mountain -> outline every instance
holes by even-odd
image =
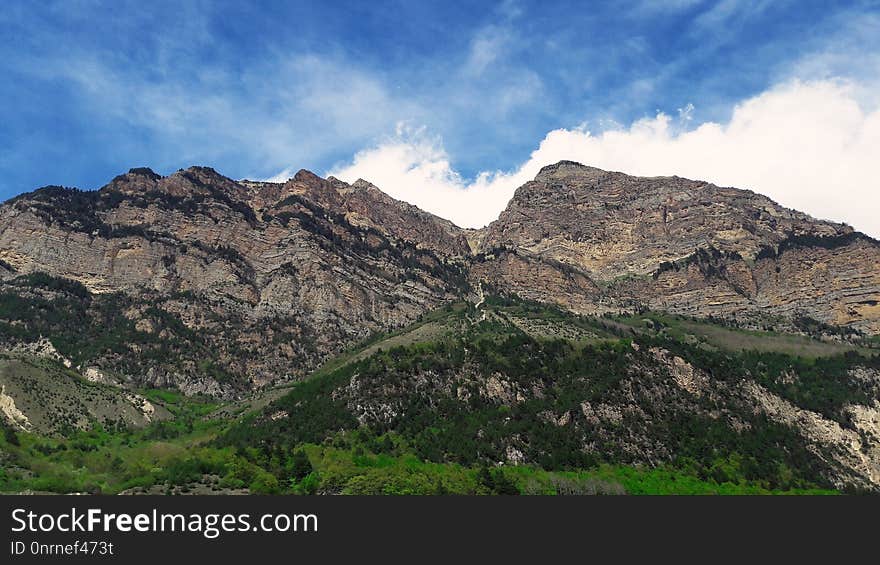
[[[343,346],[380,330],[406,325],[425,312],[460,295],[466,286],[467,243],[462,231],[450,223],[391,199],[367,183],[347,184],[302,171],[285,184],[235,182],[207,168],[195,167],[162,178],[147,169],[133,169],[94,193],[50,186],[12,199],[0,208],[0,258],[3,268],[3,292],[10,302],[3,336],[9,340],[31,340],[44,335],[78,365],[94,364],[120,380],[138,385],[175,386],[188,392],[228,395],[284,378],[298,378]],[[56,319],[42,315],[47,304],[69,313]],[[96,350],[95,340],[108,342]]]
[[[249,398],[230,403],[163,390],[142,391],[154,413],[174,414],[172,418],[139,427],[100,427],[50,438],[38,429],[39,418],[32,418],[28,434],[9,423],[0,436],[0,491],[23,491],[131,493],[470,494],[695,494],[880,492],[880,357],[876,350],[843,342],[726,327],[686,317],[653,312],[634,316],[579,316],[548,305],[485,293],[480,304],[458,302],[439,308],[412,325],[373,338],[335,357],[305,380],[259,391]],[[19,387],[0,406],[9,410],[25,387]],[[8,384],[22,378],[9,370],[0,376]]]
[[[483,288],[559,305],[580,314],[619,313],[650,309],[718,319],[745,326],[795,331],[807,325],[866,335],[880,333],[880,244],[847,226],[815,220],[751,192],[672,177],[639,178],[562,161],[542,169],[535,180],[520,187],[499,219],[480,231],[467,230],[391,197],[364,180],[351,184],[301,171],[286,183],[234,181],[207,167],[191,167],[163,178],[147,168],[132,169],[95,192],[49,186],[14,198],[0,207],[0,289],[15,306],[3,313],[6,342],[34,341],[43,335],[78,366],[95,366],[122,383],[170,387],[228,397],[271,382],[301,378],[328,357],[373,333],[405,326],[432,309],[462,297],[477,296]],[[55,321],[41,314],[47,303],[70,314]]]
[[[87,370],[85,377],[66,367],[56,359],[30,355],[25,352],[0,353],[0,415],[15,430],[52,435],[63,435],[79,430],[89,430],[94,423],[110,429],[141,428],[153,422],[169,419],[170,415],[163,407],[154,404],[141,395],[101,382],[100,373]],[[52,346],[43,343],[47,349]]]
[[[440,492],[804,492],[814,488],[877,492],[880,481],[880,243],[844,225],[814,219],[754,193],[675,177],[639,178],[564,161],[546,168],[519,189],[499,219],[481,230],[467,230],[389,196],[365,180],[350,184],[302,170],[285,183],[235,181],[201,166],[161,176],[146,168],[131,169],[95,192],[49,186],[14,198],[0,206],[0,462],[0,491],[105,492],[276,492],[417,493]]]
[[[492,280],[496,286],[535,300],[551,302],[580,313],[599,313],[645,308],[697,316],[721,318],[758,327],[806,318],[872,335],[880,333],[880,243],[844,225],[821,221],[782,207],[757,193],[674,177],[640,178],[565,161],[543,168],[534,180],[520,187],[499,219],[485,229],[478,251],[482,253],[473,269],[479,279]]]

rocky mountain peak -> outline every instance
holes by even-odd
[[[581,181],[597,179],[609,173],[601,169],[585,165],[573,161],[563,160],[554,164],[543,167],[535,177],[535,181],[549,183],[575,179]]]
[[[116,192],[130,195],[141,196],[151,192],[159,192],[178,197],[201,196],[216,195],[219,191],[224,193],[228,196],[242,196],[244,192],[243,187],[234,181],[222,175],[212,168],[201,166],[192,166],[186,169],[182,169],[164,178],[147,167],[132,168],[126,173],[118,176],[102,188],[102,192]]]
[[[304,197],[317,204],[331,209],[338,210],[342,205],[342,198],[334,183],[317,175],[314,173],[305,169],[301,169],[290,179],[284,184],[283,191],[286,193]]]
[[[479,235],[479,250],[494,257],[476,267],[484,280],[509,286],[520,296],[561,304],[570,309],[587,313],[612,311],[628,303],[693,315],[744,318],[774,315],[789,318],[805,316],[835,325],[849,325],[874,334],[880,330],[880,244],[842,224],[820,220],[783,207],[761,194],[678,177],[637,177],[564,161],[543,168],[534,180],[519,188],[505,211]]]
[[[308,170],[304,169],[300,169],[292,178],[294,181],[306,184],[324,185],[327,181],[314,173]]]
[[[155,181],[159,180],[161,176],[148,167],[137,167],[129,169],[127,175],[146,177]]]
[[[442,219],[411,204],[396,200],[365,180],[361,184],[355,183],[345,195],[345,205],[349,212],[349,216],[353,221],[362,223],[414,243],[420,248],[429,249],[443,257],[453,257],[465,259],[470,255],[470,248],[465,237],[465,231],[448,220]]]
[[[119,175],[112,180],[102,190],[133,194],[138,194],[150,191],[155,189],[158,181],[163,177],[147,167],[131,168],[126,174]]]
[[[220,343],[246,340],[270,323],[304,349],[234,370],[262,383],[272,378],[271,362],[297,371],[351,340],[412,321],[427,310],[485,287],[585,314],[631,312],[646,308],[753,324],[762,320],[811,318],[827,325],[880,334],[880,244],[842,225],[816,220],[755,193],[676,177],[636,177],[565,161],[543,168],[534,180],[520,187],[500,218],[482,230],[467,230],[387,194],[363,178],[351,184],[302,170],[284,183],[234,181],[207,167],[190,167],[163,178],[147,168],[131,169],[97,192],[52,187],[15,197],[0,208],[0,280],[38,272],[79,282],[89,292],[162,300],[190,326],[211,328]],[[238,320],[234,337],[216,320]],[[269,336],[256,347],[262,355],[271,350]],[[316,327],[336,329],[315,337],[307,333]],[[199,312],[208,304],[215,319],[205,319]]]
[[[352,188],[370,190],[378,188],[370,182],[362,178],[358,178],[354,183],[351,184]]]
[[[222,175],[212,168],[200,166],[193,166],[184,170],[180,170],[169,176],[162,179],[159,183],[159,189],[175,196],[186,196],[197,194],[205,196],[210,195],[216,195],[218,191],[230,196],[235,195],[242,197],[244,193],[243,187],[233,180]]]
[[[360,178],[350,185],[343,183],[344,187],[341,192],[347,195],[349,199],[358,199],[373,203],[375,205],[390,205],[395,208],[422,212],[417,206],[401,201],[395,199],[367,180]],[[438,217],[443,223],[448,221]],[[428,214],[426,211],[422,213]]]

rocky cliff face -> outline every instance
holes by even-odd
[[[563,161],[543,169],[535,180],[521,187],[499,219],[483,230],[467,230],[390,197],[364,180],[352,184],[302,171],[285,183],[234,181],[209,168],[194,167],[163,177],[148,169],[133,169],[93,193],[51,186],[13,198],[0,208],[0,339],[9,344],[49,337],[74,362],[106,371],[118,380],[225,396],[281,379],[298,378],[333,353],[377,331],[401,327],[443,303],[477,294],[484,285],[586,314],[648,308],[754,324],[805,318],[867,334],[880,333],[880,245],[845,225],[814,220],[755,193],[677,178],[637,178]]]
[[[775,317],[790,318],[805,317],[874,334],[880,332],[880,244],[844,225],[815,220],[807,215],[784,208],[765,197],[752,192],[674,177],[642,178],[604,171],[568,161],[543,168],[535,180],[519,188],[505,212],[484,231],[474,275],[532,299],[553,302],[584,314],[643,307],[703,317],[712,316],[747,322]]]
[[[325,180],[303,171],[284,184],[235,182],[207,168],[194,167],[163,178],[146,169],[133,169],[94,193],[50,187],[20,196],[0,207],[0,252],[7,292],[38,301],[81,300],[88,324],[98,325],[107,322],[94,312],[106,310],[111,299],[125,306],[124,314],[140,338],[172,336],[185,341],[207,341],[211,361],[231,375],[223,389],[247,388],[285,377],[297,377],[343,346],[378,331],[400,326],[460,294],[466,284],[464,258],[468,246],[458,227],[417,209],[392,200],[364,182],[351,186],[334,179]],[[204,357],[190,358],[182,351],[133,377],[148,384],[191,383],[190,392],[218,393],[217,387],[197,381]],[[88,293],[63,293],[64,289],[22,286],[22,276],[40,272],[80,283]],[[134,350],[114,353],[114,357],[144,357]],[[6,319],[27,326],[25,318]],[[104,364],[120,365],[104,358]]]

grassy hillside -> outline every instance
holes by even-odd
[[[840,339],[838,334],[823,334],[822,329],[806,320],[802,320],[801,329],[803,333],[798,334],[739,328],[712,322],[656,312],[651,312],[636,316],[623,316],[612,319],[627,326],[640,333],[655,335],[663,335],[682,341],[701,344],[706,347],[735,352],[751,351],[787,354],[808,359],[833,356],[853,352],[868,356],[880,354],[880,350],[873,339]]]
[[[222,426],[215,421],[208,424],[201,422],[192,428],[159,426],[139,432],[111,433],[98,429],[59,440],[4,429],[0,444],[0,492],[81,492],[109,494],[135,492],[162,494],[399,494],[832,494],[833,490],[812,488],[804,489],[772,490],[750,481],[715,481],[673,467],[646,468],[606,465],[573,471],[548,471],[532,466],[472,466],[424,461],[412,452],[403,439],[390,433],[377,438],[364,431],[338,434],[323,444],[302,444],[292,451],[267,451],[262,448],[235,449],[210,445]]]
[[[798,409],[809,410],[849,430],[851,404],[869,404],[879,398],[875,384],[852,376],[855,366],[880,371],[880,362],[869,349],[800,336],[762,335],[656,314],[635,318],[600,319],[574,316],[548,306],[491,296],[480,309],[461,303],[437,310],[410,327],[388,335],[377,335],[332,360],[298,384],[263,391],[230,405],[168,391],[140,391],[149,401],[173,417],[140,429],[109,427],[96,421],[90,430],[69,430],[56,439],[6,427],[0,445],[0,491],[205,493],[484,494],[650,494],[834,493],[834,477],[840,474],[823,447],[806,441],[802,430],[764,415],[741,394],[742,383],[756,383]],[[709,375],[703,391],[682,380],[681,366],[693,367],[683,376]],[[750,347],[754,337],[762,347]]]
[[[3,400],[2,413],[12,427],[51,436],[68,435],[77,430],[87,430],[97,425],[110,429],[124,430],[133,427],[141,427],[151,422],[167,419],[170,415],[168,411],[151,403],[143,396],[122,390],[117,387],[89,381],[55,360],[20,354],[0,353],[0,396]]]

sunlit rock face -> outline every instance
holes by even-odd
[[[479,248],[483,259],[473,272],[532,298],[556,303],[581,312],[600,312],[624,308],[644,307],[704,317],[713,316],[748,321],[770,316],[787,318],[808,317],[827,324],[846,326],[872,334],[880,332],[880,244],[845,225],[822,221],[783,207],[757,193],[674,177],[643,178],[599,170],[569,161],[543,168],[535,180],[519,188],[504,213],[481,233]]]
[[[130,303],[126,312],[140,332],[176,332],[155,316],[157,308],[182,323],[177,332],[193,331],[215,345],[218,364],[235,375],[238,388],[257,386],[280,378],[301,376],[328,355],[374,332],[409,324],[420,315],[464,293],[468,245],[461,228],[407,204],[393,200],[366,183],[347,184],[303,171],[284,184],[236,182],[207,168],[195,167],[162,177],[146,169],[133,169],[94,193],[49,187],[14,198],[0,207],[0,255],[4,280],[11,281],[37,271],[79,282],[100,301],[122,293]],[[188,383],[195,393],[210,387],[197,378],[198,358],[162,363],[134,377],[150,384]]]
[[[544,168],[534,180],[520,187],[500,218],[482,230],[467,230],[391,197],[363,179],[351,184],[301,171],[284,183],[234,181],[207,167],[194,167],[163,177],[146,168],[132,169],[93,193],[50,186],[12,199],[0,206],[0,279],[5,291],[36,303],[78,301],[84,327],[102,327],[116,310],[140,343],[129,343],[96,352],[87,364],[129,381],[228,396],[274,381],[300,378],[330,355],[376,332],[404,326],[443,304],[495,291],[559,305],[576,312],[597,314],[649,308],[746,324],[784,323],[802,318],[869,334],[880,334],[880,245],[845,225],[816,220],[754,193],[675,177],[639,178],[564,161]],[[86,294],[26,279],[35,272],[78,282]],[[31,337],[21,332],[3,339],[22,341]],[[151,346],[164,352],[150,356]]]

